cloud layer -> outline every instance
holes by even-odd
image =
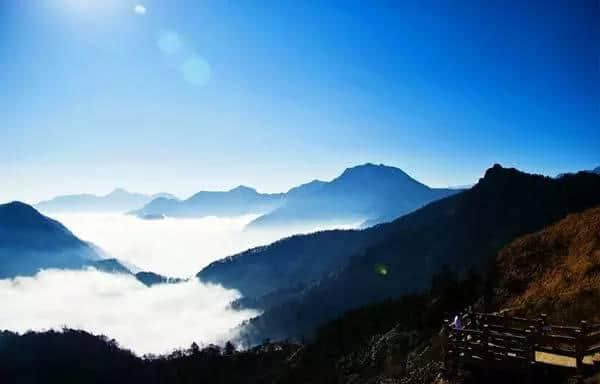
[[[236,291],[225,289],[219,286],[202,284],[195,279],[185,283],[160,285],[147,288],[131,276],[105,273],[90,269],[84,271],[45,270],[32,277],[19,277],[15,279],[0,280],[0,302],[2,306],[0,313],[0,328],[16,331],[39,330],[65,326],[86,330],[96,334],[103,334],[115,339],[123,346],[139,354],[150,353],[164,353],[179,347],[188,347],[194,340],[198,343],[222,343],[234,337],[234,328],[244,320],[257,315],[255,311],[235,311],[227,307],[228,303],[240,296]]]
[[[256,246],[268,244],[296,232],[294,228],[281,228],[277,230],[244,231],[244,226],[257,216],[253,215],[230,218],[209,217],[198,219],[182,219],[142,220],[135,217],[118,214],[58,214],[51,216],[65,225],[83,240],[90,241],[107,251],[111,256],[134,264],[143,269],[174,277],[186,277],[194,275],[211,262]]]
[[[259,314],[254,311],[235,311],[229,308],[229,303],[239,297],[239,292],[218,286],[203,284],[194,278],[185,283],[147,287],[129,275],[110,274],[90,269],[83,271],[45,270],[32,277],[20,277],[10,280],[0,280],[0,328],[16,331],[40,330],[65,326],[80,329],[114,338],[123,346],[139,354],[168,352],[176,348],[187,347],[194,341],[200,344],[222,343],[235,337],[235,328],[243,321]],[[296,231],[292,228],[285,228],[275,231],[244,231],[245,225],[256,217],[219,218],[146,220],[119,214],[61,214],[51,216],[64,224],[79,237],[100,246],[112,256],[146,270],[177,277],[190,277],[211,262],[255,246],[267,244]]]

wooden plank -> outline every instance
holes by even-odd
[[[576,367],[575,357],[565,356],[548,352],[536,351],[535,356],[535,361],[539,363],[565,367],[574,368]]]
[[[538,342],[541,344],[554,344],[561,343],[570,344],[574,345],[575,341],[575,337],[571,336],[558,335],[552,334],[543,334],[538,336]]]
[[[575,350],[570,350],[554,348],[551,348],[539,346],[535,348],[536,352],[543,352],[547,353],[560,355],[575,358],[576,354]]]
[[[459,330],[459,329],[450,328],[450,334],[455,335],[481,335],[482,333],[482,331],[481,330],[469,329],[464,328]]]
[[[597,345],[590,346],[587,348],[586,353],[591,354],[593,354],[600,353],[600,344],[595,344]]]

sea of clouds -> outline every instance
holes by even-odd
[[[229,218],[208,217],[196,219],[181,219],[167,218],[163,220],[145,220],[132,216],[117,214],[83,214],[59,214],[51,216],[62,223],[81,239],[92,242],[100,247],[113,257],[133,264],[144,270],[150,271],[173,277],[188,277],[194,275],[211,262],[248,248],[275,240],[269,233],[255,234],[251,235],[243,231],[246,224],[257,216],[244,216]]]
[[[260,230],[244,231],[245,226],[258,215],[250,215],[228,218],[209,217],[189,219],[168,218],[161,220],[145,220],[132,216],[117,214],[83,214],[56,214],[50,216],[62,223],[81,239],[90,241],[100,247],[113,257],[133,264],[144,270],[150,271],[173,277],[188,277],[194,275],[211,262],[256,246],[269,244],[279,239],[294,234],[295,230],[289,226],[271,230]],[[325,229],[325,227],[315,225],[311,230]]]
[[[255,311],[245,310],[239,311],[230,309],[227,304],[240,296],[235,290],[228,290],[219,286],[203,284],[196,279],[176,284],[164,284],[147,287],[130,275],[106,273],[91,269],[85,271],[63,270],[45,270],[32,277],[22,277],[0,280],[0,302],[2,306],[0,313],[0,328],[20,332],[31,330],[58,329],[64,326],[88,331],[95,334],[103,334],[116,339],[120,345],[140,355],[148,353],[167,353],[176,348],[187,347],[194,341],[200,344],[214,343],[222,344],[235,336],[234,330],[242,321],[257,315]]]
[[[222,344],[236,336],[236,329],[241,322],[259,314],[255,311],[230,309],[229,303],[240,297],[239,292],[210,284],[205,284],[193,278],[183,283],[147,287],[130,275],[105,273],[92,269],[82,271],[44,270],[34,276],[0,280],[0,328],[21,332],[66,327],[80,329],[114,338],[123,346],[140,355],[148,353],[160,354],[187,347],[193,342],[203,345],[210,343]],[[263,245],[292,234],[292,228],[264,231],[244,231],[245,225],[257,216],[221,218],[146,220],[120,214],[61,214],[51,216],[62,223],[81,239],[92,242],[112,256],[142,269],[174,277],[192,277],[210,262],[259,245]]]

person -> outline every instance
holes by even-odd
[[[461,319],[459,315],[456,315],[454,318],[454,320],[451,325],[454,329],[460,330],[463,328]]]

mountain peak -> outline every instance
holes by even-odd
[[[0,227],[10,228],[11,231],[20,228],[57,229],[63,231],[68,231],[61,224],[43,215],[30,205],[17,201],[0,205]]]
[[[167,199],[178,200],[178,199],[175,195],[168,193],[164,192],[161,192],[151,195],[151,199],[154,199],[152,200],[159,198]]]
[[[394,167],[381,164],[377,165],[372,163],[366,163],[364,164],[348,168],[337,178],[331,182],[335,184],[344,183],[358,183],[367,185],[373,182],[377,184],[398,183],[407,183],[411,185],[427,188],[427,186],[416,180],[399,168]]]
[[[123,188],[115,188],[114,190],[107,195],[105,196],[110,197],[112,197],[120,195],[129,195],[129,192]]]
[[[391,173],[400,174],[404,176],[409,177],[405,172],[398,168],[381,164],[377,165],[372,163],[364,163],[366,164],[359,165],[352,167],[346,168],[340,177],[355,175],[370,175],[387,173]]]
[[[4,215],[7,214],[18,214],[22,216],[29,216],[33,217],[38,216],[43,216],[39,212],[29,205],[19,201],[14,201],[9,203],[4,204],[0,204],[0,214]]]
[[[496,162],[491,168],[487,169],[484,176],[480,181],[487,181],[499,178],[504,178],[512,176],[521,175],[526,176],[532,176],[520,171],[515,168],[506,168]]]
[[[240,193],[251,193],[256,194],[257,192],[255,189],[247,186],[241,185],[238,186],[230,190],[229,192]]]

